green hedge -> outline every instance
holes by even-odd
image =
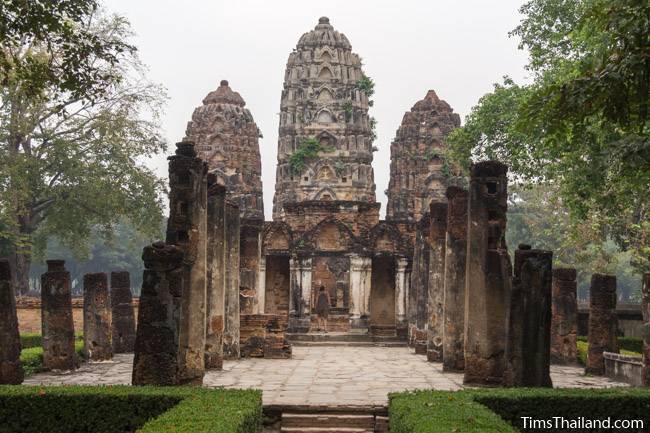
[[[640,356],[642,352],[643,340],[636,337],[618,337],[619,351],[622,355]],[[577,336],[578,361],[583,365],[586,365],[588,346],[588,341],[586,336]]]
[[[143,433],[160,432],[191,432],[254,433],[261,431],[262,409],[260,391],[195,388],[113,386],[109,387],[87,386],[46,387],[26,386],[0,386],[0,433],[80,432],[117,433],[138,431]]]
[[[465,433],[496,432],[511,433],[520,431],[528,433],[555,431],[569,432],[573,431],[608,432],[617,430],[611,429],[537,429],[529,427],[523,430],[523,417],[532,417],[538,420],[552,420],[554,416],[569,419],[583,418],[593,420],[603,419],[610,416],[612,420],[642,420],[645,428],[627,429],[626,432],[647,432],[650,425],[650,390],[622,388],[603,390],[581,389],[495,389],[467,390],[455,392],[431,391],[417,391],[389,394],[390,433],[426,433],[459,432]]]
[[[28,376],[39,372],[44,371],[43,364],[43,347],[31,347],[22,350],[21,353],[20,358],[25,375]],[[77,339],[75,342],[75,350],[80,359],[84,358],[83,348],[84,344],[82,340]]]
[[[39,333],[20,333],[21,348],[24,349],[42,346],[42,335]]]

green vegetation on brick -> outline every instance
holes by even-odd
[[[109,387],[91,386],[40,387],[36,386],[0,386],[0,433],[20,432],[29,433],[36,432],[64,433],[86,432],[103,433],[117,433],[138,431],[142,433],[163,432],[183,432],[256,433],[261,430],[262,411],[261,392],[253,390],[232,390],[189,387],[143,387],[113,386]]]
[[[494,389],[466,390],[454,392],[438,391],[414,391],[389,394],[389,403],[390,433],[446,433],[451,432],[474,433],[490,432],[511,433],[522,431],[533,433],[558,430],[540,430],[529,428],[522,430],[524,417],[532,417],[536,419],[550,419],[554,417],[600,419],[643,420],[645,426],[650,425],[650,389],[615,388],[598,390],[588,389]],[[641,432],[646,430],[640,429],[629,429],[625,432]],[[589,430],[595,432],[612,430]]]
[[[20,358],[24,371],[26,377],[39,372],[44,371],[43,364],[43,349],[40,345],[36,347],[23,348],[21,352]],[[83,344],[84,346],[83,340],[78,337],[75,341],[75,350],[79,358],[84,360]]]

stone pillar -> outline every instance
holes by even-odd
[[[241,219],[240,248],[240,275],[239,279],[240,291],[240,310],[241,314],[257,314],[259,310],[258,277],[261,254],[261,233],[263,224],[263,220]]]
[[[202,384],[205,366],[204,360],[206,325],[206,293],[207,223],[207,164],[198,157],[193,142],[179,142],[175,155],[169,157],[170,209],[167,230],[167,243],[175,245],[184,251],[184,265],[183,290],[181,306],[181,317],[179,333],[179,371],[181,384]]]
[[[93,361],[101,361],[113,359],[111,335],[112,319],[110,304],[107,275],[104,273],[90,273],[84,275],[83,282],[83,294],[84,292],[83,312],[84,352],[86,359]]]
[[[396,260],[396,280],[395,285],[396,289],[395,294],[395,300],[396,332],[398,337],[402,338],[406,337],[407,331],[406,309],[407,289],[407,275],[406,271],[408,266],[408,259],[403,257],[398,257]]]
[[[468,194],[467,190],[452,186],[447,189],[446,194],[448,201],[448,205],[445,259],[443,321],[444,325],[443,332],[443,371],[462,371],[464,367],[464,324],[466,263],[467,245],[467,220]]]
[[[505,242],[507,202],[507,165],[494,161],[487,161],[472,165],[470,175],[468,218],[468,250],[466,273],[465,324],[464,322],[465,357],[464,384],[498,385],[502,383],[505,364],[504,356],[506,340],[507,316],[509,308],[512,269]]]
[[[372,258],[368,257],[361,257],[361,270],[360,281],[361,285],[360,290],[362,303],[360,307],[361,316],[362,320],[367,320],[370,314],[370,299],[371,291],[372,269]]]
[[[70,370],[77,368],[77,360],[74,344],[75,340],[72,310],[70,274],[65,270],[65,262],[61,260],[47,260],[47,271],[41,277],[41,307],[43,351],[43,365],[45,369]]]
[[[208,204],[207,263],[207,293],[206,326],[205,365],[206,369],[223,369],[223,342],[225,298],[225,262],[226,258],[225,239],[225,202],[226,190],[224,186],[218,184],[213,176],[209,176]]]
[[[240,355],[240,348],[239,344],[240,336],[240,293],[239,289],[240,229],[240,222],[239,207],[233,202],[226,200],[225,205],[225,249],[226,253],[225,266],[225,315],[223,343],[223,351],[224,359],[239,359]]]
[[[364,293],[362,293],[361,280],[362,276],[363,264],[362,258],[357,254],[352,254],[350,258],[350,316],[352,327],[356,328],[360,327],[360,319]]]
[[[592,275],[590,291],[590,301],[588,347],[587,362],[585,372],[594,375],[604,375],[604,364],[603,351],[618,353],[617,331],[618,327],[616,312],[616,276],[612,275],[596,273]]]
[[[23,382],[24,374],[20,360],[21,347],[16,308],[16,303],[14,289],[11,280],[11,273],[9,260],[4,259],[0,259],[0,384],[19,384]]]
[[[129,271],[124,271],[111,273],[111,292],[110,292],[112,316],[112,330],[111,334],[112,340],[113,353],[131,353],[134,351],[135,337],[135,318]]]
[[[261,255],[260,259],[258,285],[258,314],[265,314],[266,308],[266,256]]]
[[[570,364],[576,363],[578,359],[577,346],[577,325],[578,313],[577,296],[576,269],[572,268],[553,268],[552,305],[551,338],[551,360],[553,363]]]
[[[183,260],[184,252],[180,247],[158,242],[144,248],[143,253],[144,267],[142,288],[139,302],[138,323],[135,343],[132,381],[132,385],[177,385],[181,383],[179,372],[179,335],[181,315],[181,298],[184,284],[183,280],[185,272]]]
[[[445,259],[445,243],[447,227],[447,213],[448,207],[447,203],[433,202],[430,205],[430,224],[429,239],[430,247],[428,290],[428,317],[427,340],[427,361],[432,362],[443,362],[443,335],[444,281]]]
[[[529,245],[520,245],[516,251],[509,318],[508,339],[506,351],[507,368],[504,377],[505,386],[528,387],[551,387],[550,368],[550,340],[552,292],[552,251],[532,250]]]
[[[643,346],[642,353],[643,357],[642,384],[646,387],[650,386],[650,273],[645,273],[643,276],[642,288],[641,292],[642,296],[642,303],[641,301],[643,318]]]
[[[301,299],[300,301],[301,305],[302,317],[310,318],[311,314],[311,300],[312,278],[312,258],[302,258],[301,261],[300,274],[301,272]]]
[[[418,223],[416,231],[413,257],[413,266],[411,276],[411,281],[408,310],[409,330],[409,342],[415,349],[415,353],[426,355],[427,349],[427,338],[426,329],[428,322],[428,286],[429,272],[430,246],[428,241],[430,217],[428,211]]]

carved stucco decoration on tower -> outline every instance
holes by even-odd
[[[327,17],[321,17],[315,29],[303,35],[288,59],[281,100],[277,171],[273,213],[274,220],[282,220],[285,212],[283,208],[284,203],[317,200],[375,202],[375,186],[372,165],[372,135],[368,109],[368,97],[358,87],[357,81],[363,77],[359,55],[352,53],[348,39],[331,26]],[[304,169],[297,171],[290,163],[290,158],[308,138],[315,138],[325,149],[317,158],[306,159]]]
[[[390,221],[408,221],[417,222],[428,209],[430,201],[446,201],[445,193],[447,185],[447,177],[450,173],[443,159],[444,147],[444,137],[460,125],[460,119],[447,102],[440,100],[433,90],[429,90],[424,99],[416,103],[409,112],[405,113],[401,124],[391,145],[391,155],[390,176],[386,219]]]
[[[242,219],[264,220],[259,141],[260,132],[249,110],[245,108],[245,102],[239,93],[233,91],[224,79],[216,90],[211,92],[203,99],[203,105],[196,108],[193,113],[192,120],[188,123],[184,140],[194,142],[199,156],[208,162],[210,171],[215,172],[225,180],[228,198],[238,203]]]

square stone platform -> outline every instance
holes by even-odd
[[[411,348],[399,347],[310,346],[294,346],[292,359],[269,359],[251,358],[224,362],[224,371],[207,371],[203,384],[208,387],[255,388],[263,390],[263,401],[265,405],[327,405],[331,406],[372,405],[386,405],[388,392],[428,388],[440,390],[458,390],[464,388],[462,383],[463,375],[456,373],[443,373],[441,363],[427,363],[426,357],[414,354]],[[32,385],[105,385],[130,384],[133,355],[116,355],[112,362],[86,363],[77,371],[62,373],[40,373],[27,378],[24,383]],[[576,366],[551,366],[551,373],[554,386],[560,388],[589,388],[628,387],[625,383],[615,382],[607,378],[584,376],[582,367]]]

